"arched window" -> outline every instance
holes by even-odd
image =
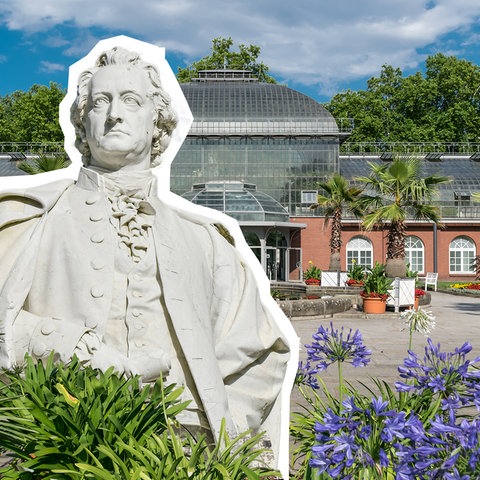
[[[348,242],[347,247],[347,270],[350,270],[354,263],[353,261],[358,264],[368,267],[373,267],[373,250],[372,243],[367,239],[363,237],[354,237]]]
[[[425,273],[424,272],[424,245],[420,238],[416,236],[407,236],[405,240],[405,251],[406,263],[409,264],[409,268],[411,271],[415,271],[421,274]]]
[[[474,242],[470,238],[462,236],[463,237],[455,237],[450,244],[449,252],[450,262],[450,273],[461,273],[470,274],[475,272],[475,268],[473,263],[476,255],[476,250]]]
[[[245,232],[244,230],[243,234],[246,241],[249,246],[254,253],[260,263],[261,261],[261,243],[259,238],[257,234],[253,232]]]

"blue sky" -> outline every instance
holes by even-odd
[[[212,39],[217,36],[232,37],[236,43],[256,44],[262,47],[261,60],[268,65],[277,80],[322,102],[327,101],[336,93],[346,89],[366,89],[366,79],[378,75],[384,63],[401,68],[405,75],[422,69],[426,56],[439,52],[464,58],[480,66],[480,0],[297,0],[293,2],[279,0],[140,0],[0,0],[0,95],[28,89],[35,83],[44,84],[54,81],[66,87],[68,67],[89,51],[99,39],[121,34],[166,47],[168,61],[174,71],[209,53]]]

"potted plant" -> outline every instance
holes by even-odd
[[[422,297],[425,295],[426,291],[420,288],[415,288],[415,292],[414,309],[417,310],[418,310],[421,297]]]
[[[304,273],[304,280],[307,285],[320,285],[321,274],[321,270],[313,264],[313,263],[310,259],[309,263],[309,267]]]
[[[368,268],[364,281],[363,290],[360,294],[363,299],[363,311],[366,313],[385,313],[386,309],[386,302],[389,295],[389,291],[392,281],[386,276],[385,265],[375,262],[375,264],[372,268]]]
[[[360,287],[364,285],[365,271],[365,267],[359,264],[354,260],[352,260],[352,266],[347,273],[348,279],[346,284],[351,287]]]

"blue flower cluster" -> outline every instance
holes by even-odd
[[[471,480],[480,478],[480,420],[476,419],[470,421],[464,419],[458,423],[455,415],[448,415],[447,421],[438,415],[426,426],[414,412],[406,413],[388,408],[388,402],[379,397],[373,400],[365,407],[358,407],[355,398],[351,397],[343,402],[344,409],[338,416],[330,408],[326,411],[322,422],[316,422],[315,429],[317,444],[312,448],[313,456],[311,466],[329,474],[333,478],[351,479],[358,478],[359,471],[372,474],[361,478],[393,478],[397,480],[426,479],[446,479]]]
[[[474,405],[480,411],[480,370],[474,365],[480,361],[480,356],[471,361],[465,357],[471,352],[472,348],[468,341],[459,348],[455,348],[454,352],[440,352],[440,345],[434,345],[431,339],[427,339],[423,361],[413,352],[409,351],[403,365],[398,368],[400,375],[407,382],[396,382],[396,391],[407,392],[415,392],[419,394],[430,392],[439,396],[443,410],[455,410],[463,406]]]
[[[394,449],[393,439],[418,437],[423,425],[414,415],[407,419],[404,412],[397,412],[388,408],[388,402],[379,397],[371,400],[368,404],[364,405],[362,400],[351,396],[343,402],[343,410],[337,415],[331,408],[326,411],[322,422],[317,422],[315,428],[317,444],[312,448],[313,454],[311,466],[329,474],[333,478],[340,478],[345,479],[354,478],[359,471],[368,471],[378,473],[391,466]]]
[[[311,362],[308,358],[305,363],[301,360],[299,363],[295,381],[297,385],[305,385],[315,390],[319,390],[320,386],[318,382],[318,376],[317,378],[318,369],[312,366]]]
[[[363,366],[367,365],[370,360],[371,351],[366,348],[363,344],[361,333],[357,329],[352,335],[352,329],[350,329],[345,339],[344,336],[344,328],[339,329],[334,329],[332,321],[329,328],[325,329],[322,325],[313,336],[314,342],[310,345],[306,345],[308,358],[309,362],[314,362],[319,370],[325,370],[330,365],[336,362],[342,363],[346,362],[350,363],[355,367]]]
[[[479,374],[474,364],[478,362],[479,357],[471,361],[466,358],[472,347],[467,343],[450,353],[444,353],[429,338],[422,361],[412,351],[399,369],[403,382],[396,383],[399,391],[396,396],[389,388],[382,390],[389,396],[385,399],[380,396],[372,399],[354,390],[342,403],[341,408],[327,408],[315,426],[316,443],[312,448],[311,466],[335,478],[349,479],[358,478],[393,478],[397,480],[426,479],[471,480],[480,478],[480,421],[478,413],[480,403],[479,386]],[[462,407],[477,407],[477,414],[468,413],[458,411]]]

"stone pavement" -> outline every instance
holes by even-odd
[[[371,360],[367,367],[355,368],[345,364],[344,371],[345,380],[356,386],[358,381],[372,386],[371,377],[376,377],[392,384],[399,379],[397,369],[407,355],[409,336],[407,331],[403,331],[399,313],[388,312],[384,315],[366,315],[360,312],[349,312],[336,314],[332,317],[308,317],[292,318],[292,323],[300,339],[300,343],[302,347],[312,341],[312,334],[316,332],[320,325],[327,327],[332,321],[335,328],[344,327],[345,335],[350,328],[357,329],[362,333],[364,344],[372,351]],[[480,355],[480,297],[454,295],[440,292],[431,292],[431,304],[422,308],[427,311],[431,311],[436,318],[436,326],[430,335],[434,343],[441,343],[441,351],[450,352],[467,341],[473,346],[469,359]],[[337,370],[334,365],[321,374],[328,387],[335,391],[337,383]],[[414,334],[412,350],[423,357],[426,336]],[[294,391],[291,408],[294,412],[298,399]],[[301,348],[300,359],[304,359],[306,355],[305,348]]]

